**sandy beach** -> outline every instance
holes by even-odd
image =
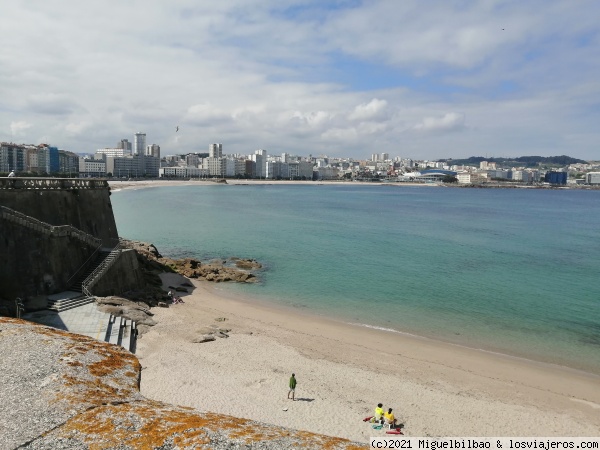
[[[378,401],[393,409],[407,436],[600,436],[600,377],[565,368],[453,345],[422,338],[347,324],[305,314],[301,311],[269,306],[237,296],[218,285],[193,280],[194,291],[182,297],[186,303],[153,309],[158,324],[139,339],[137,355],[142,365],[141,393],[149,398],[209,411],[262,421],[273,424],[366,442],[370,436],[384,436],[386,431],[373,429],[361,419],[371,415]],[[231,330],[228,337],[205,343],[192,343],[210,325]],[[163,274],[163,287],[178,286],[187,280],[177,274]],[[289,377],[293,371],[297,377],[296,402],[287,399]]]
[[[308,181],[286,180],[254,179],[227,179],[225,184],[232,185],[329,185],[348,185],[371,186],[391,185],[396,186],[416,186],[431,187],[439,185],[428,183],[409,183],[405,182],[401,183],[363,182],[355,181]],[[180,179],[157,180],[158,179],[146,180],[108,180],[111,190],[116,191],[123,189],[140,189],[153,187],[198,185],[199,186],[213,186],[219,183],[214,180],[200,179]]]

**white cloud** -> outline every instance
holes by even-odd
[[[424,132],[456,131],[465,128],[465,118],[464,114],[453,112],[450,113],[447,113],[440,117],[427,117],[413,127],[416,130]]]
[[[32,127],[32,124],[29,123],[25,121],[15,121],[10,123],[10,127],[11,133],[14,136],[18,136],[22,134],[22,132]]]
[[[413,157],[470,156],[484,148],[496,153],[535,151],[539,154],[569,154],[587,159],[597,156],[600,91],[596,75],[600,72],[600,3],[589,0],[576,4],[559,0],[533,0],[525,2],[441,0],[419,1],[320,2],[312,0],[275,0],[211,2],[180,0],[170,3],[140,0],[81,3],[74,0],[5,1],[0,19],[4,40],[0,52],[0,142],[16,135],[33,140],[30,124],[35,124],[35,135],[61,148],[89,152],[145,130],[149,141],[160,144],[165,155],[207,149],[210,142],[222,142],[229,153],[246,153],[260,147],[304,155],[308,147],[332,155],[364,158],[375,151],[395,154],[401,141],[402,154]],[[463,129],[469,116],[468,140],[460,132],[440,138],[444,132]],[[173,135],[176,124],[181,126],[178,136]],[[507,143],[508,134],[519,140]]]
[[[369,103],[358,105],[354,109],[349,115],[349,120],[358,120],[360,121],[378,119],[386,116],[385,115],[387,105],[387,101],[374,98]]]

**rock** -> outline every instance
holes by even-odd
[[[216,339],[214,335],[204,335],[198,338],[194,338],[192,341],[192,343],[202,343],[206,342],[215,341]]]
[[[227,267],[228,260],[218,259],[205,263],[193,258],[175,259],[162,257],[153,245],[134,241],[124,241],[124,246],[136,250],[140,264],[145,268],[148,275],[148,283],[157,288],[160,286],[160,280],[156,280],[156,275],[150,272],[176,272],[187,278],[203,278],[208,281],[217,282],[225,282],[229,281],[253,283],[257,281],[256,276],[248,271],[262,268],[261,264],[252,259],[230,258],[229,262],[233,261],[237,267]],[[182,283],[181,286],[193,287],[192,283]],[[168,286],[173,290],[179,290],[174,286]]]
[[[219,330],[209,327],[202,327],[195,332],[198,334],[205,334],[203,335],[212,334]]]
[[[227,320],[227,319],[223,317],[220,317],[213,319],[218,322],[222,322]]]
[[[114,296],[109,296],[105,297],[95,297],[95,300],[98,305],[106,305],[121,306],[128,309],[136,309],[144,311],[151,315],[150,309],[148,305],[144,303],[132,301],[122,297]]]
[[[217,337],[222,338],[228,338],[229,336],[228,334],[221,332],[220,332],[216,334]]]
[[[236,267],[243,269],[251,270],[255,270],[263,268],[262,267],[262,265],[255,260],[253,259],[244,259],[234,257],[230,258],[235,263]]]
[[[158,302],[158,307],[168,308],[170,306],[165,302]]]
[[[98,310],[134,321],[138,324],[150,326],[157,324],[151,317],[153,315],[148,306],[143,304],[141,305],[135,302],[115,296],[108,297],[97,297],[96,301],[98,305]]]

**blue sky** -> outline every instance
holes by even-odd
[[[206,151],[212,142],[222,142],[225,153],[249,154],[262,147],[273,154],[324,155],[367,159],[373,152],[420,159],[478,156],[567,155],[590,160],[600,160],[600,4],[595,0],[568,1],[542,0],[515,1],[415,0],[330,1],[234,0],[219,2],[191,0],[139,1],[6,0],[0,15],[0,140],[21,143],[47,143],[75,152],[92,152],[144,131],[149,143],[160,144],[162,155]]]

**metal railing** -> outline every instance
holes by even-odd
[[[93,295],[91,291],[92,288],[100,279],[106,272],[116,261],[119,257],[122,250],[120,240],[118,240],[114,248],[110,252],[106,257],[87,278],[83,281],[82,286],[82,292],[87,296],[91,296]]]
[[[102,240],[80,230],[70,225],[63,225],[55,226],[39,220],[4,206],[0,206],[0,218],[13,222],[34,230],[53,236],[58,237],[71,236],[89,245],[98,247],[102,244]]]
[[[22,314],[25,310],[25,307],[23,303],[21,298],[17,297],[15,300],[16,316],[16,318],[20,319],[22,315]]]
[[[90,179],[68,178],[47,178],[7,177],[2,177],[0,180],[0,189],[42,190],[93,189],[105,189],[109,187],[107,179]]]
[[[80,274],[81,271],[88,266],[89,263],[95,258],[99,251],[102,247],[101,243],[94,251],[92,254],[76,271],[67,281],[66,286],[69,287],[71,286],[71,282],[74,281],[75,277]]]

